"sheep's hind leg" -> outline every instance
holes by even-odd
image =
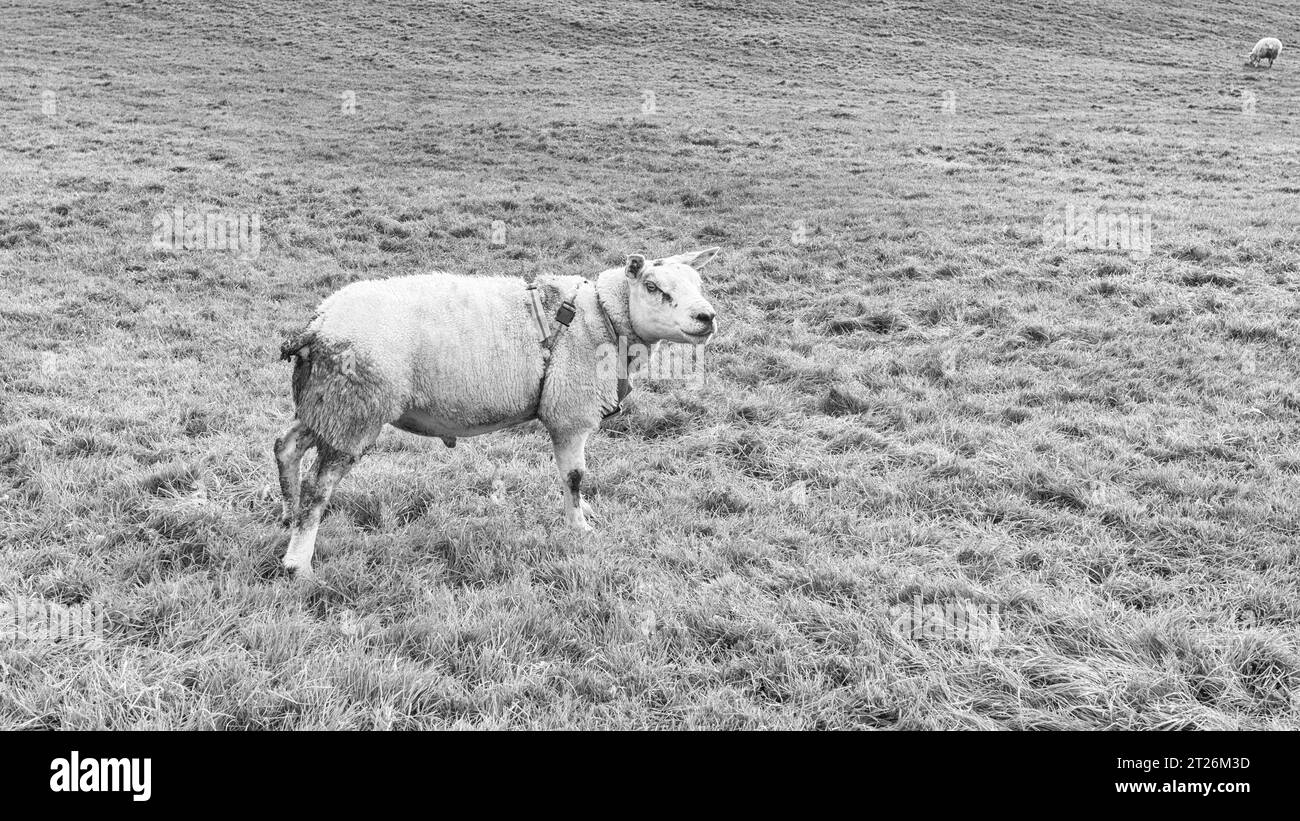
[[[590,507],[581,497],[581,483],[586,471],[585,456],[585,444],[591,431],[551,433],[556,461],[563,487],[565,518],[571,527],[582,532],[590,532],[595,529],[586,521],[586,517],[593,514]]]
[[[289,546],[283,561],[283,567],[299,578],[309,578],[312,574],[312,560],[319,525],[325,509],[336,487],[360,458],[336,449],[322,443],[318,447],[318,464],[314,484],[303,483],[310,495],[309,506],[300,511],[298,522],[291,535]]]
[[[316,436],[302,421],[297,420],[274,442],[274,454],[278,469],[283,504],[280,523],[286,527],[291,527],[298,513],[300,497],[299,491],[300,487],[299,474],[301,462],[307,451],[316,446]]]

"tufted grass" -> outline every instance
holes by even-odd
[[[1252,22],[1233,3],[945,4],[633,3],[585,6],[562,0],[539,12],[514,3],[418,10],[406,3],[322,4],[319,12],[158,3],[70,16],[43,2],[9,14],[0,77],[0,593],[104,610],[107,635],[94,644],[0,641],[0,726],[11,728],[1293,728],[1300,725],[1297,307],[1300,243],[1295,131],[1300,118],[1300,74],[1286,52],[1268,72],[1239,65],[1260,35],[1286,30],[1286,3],[1255,3]],[[563,530],[549,443],[535,426],[444,446],[390,430],[346,481],[322,527],[315,583],[284,581],[269,445],[290,415],[287,366],[277,360],[279,336],[343,283],[441,267],[465,273],[596,272],[638,249],[658,255],[717,243],[726,253],[705,275],[723,324],[703,387],[640,386],[629,413],[591,443],[589,488],[599,532],[581,540]],[[150,249],[152,215],[178,207],[261,215],[261,255]],[[1151,257],[1045,246],[1042,222],[1070,204],[1153,217]],[[996,641],[901,632],[894,612],[915,602],[990,607],[999,613]],[[41,113],[44,89],[56,91],[57,114]]]

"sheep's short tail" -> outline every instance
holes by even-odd
[[[315,332],[308,330],[303,330],[288,334],[281,347],[281,360],[295,359],[294,368],[292,379],[292,391],[295,403],[298,404],[310,377],[311,371],[311,347],[315,341]]]

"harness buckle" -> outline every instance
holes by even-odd
[[[557,310],[555,317],[556,321],[565,327],[569,326],[576,314],[576,308],[571,299],[566,299]]]

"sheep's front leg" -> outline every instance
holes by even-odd
[[[585,445],[591,431],[552,432],[552,438],[556,461],[563,487],[564,509],[566,520],[571,527],[582,532],[590,532],[594,529],[585,518],[592,513],[590,506],[582,499],[581,486],[586,471],[585,456]]]

